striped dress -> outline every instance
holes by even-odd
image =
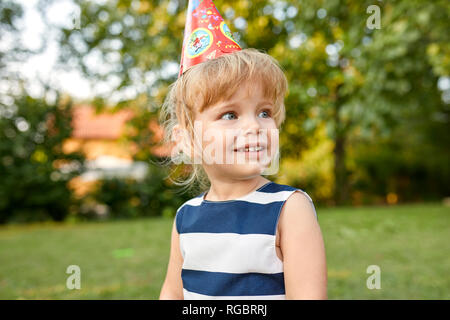
[[[283,263],[276,254],[276,236],[277,224],[283,204],[294,191],[299,191],[306,195],[316,213],[313,202],[307,193],[302,190],[285,185],[269,182],[258,189],[238,199],[223,201],[210,201],[204,199],[204,193],[186,202],[177,210],[176,218],[176,227],[179,234],[181,253],[184,259],[181,274],[183,286],[184,299],[188,300],[197,299],[285,299],[285,292],[283,268]]]

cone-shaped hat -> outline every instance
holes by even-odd
[[[189,0],[183,43],[180,66],[179,77],[190,67],[205,61],[209,59],[213,59],[222,55],[236,51],[241,49],[239,45],[233,38],[230,30],[215,6],[212,0]]]

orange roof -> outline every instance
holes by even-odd
[[[88,105],[80,105],[82,106],[77,106],[73,109],[72,120],[72,125],[73,129],[71,137],[83,139],[118,139],[122,133],[123,128],[126,122],[133,117],[133,112],[130,110],[121,110],[115,113],[103,112],[99,114],[95,114],[95,109]]]
[[[72,119],[72,137],[80,139],[101,139],[114,140],[119,139],[125,127],[126,122],[134,116],[133,110],[123,109],[113,113],[107,111],[97,114],[95,112],[95,108],[89,105],[80,105],[73,108]],[[159,125],[156,120],[150,120],[148,128],[154,132],[154,142],[157,143],[162,140],[164,131]],[[171,146],[157,145],[152,148],[152,154],[162,157],[170,155]]]

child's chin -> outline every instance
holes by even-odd
[[[230,174],[236,177],[244,177],[242,178],[260,175],[263,173],[266,168],[267,167],[259,163],[247,163],[245,164],[237,164],[230,166],[227,168]]]

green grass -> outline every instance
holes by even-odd
[[[98,223],[13,225],[0,227],[0,299],[157,299],[167,268],[172,220],[165,218],[151,218],[131,221],[121,221]],[[386,207],[373,207],[326,209],[317,208],[326,248],[328,272],[328,299],[450,299],[450,293],[450,208],[437,204],[421,204]],[[81,290],[66,289],[67,267],[73,264],[81,267]],[[367,275],[366,270],[369,265],[378,265],[381,270],[381,289],[369,290],[366,286]]]

